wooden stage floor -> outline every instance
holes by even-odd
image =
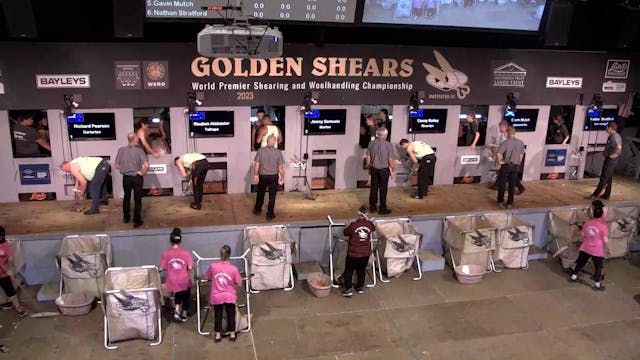
[[[75,201],[55,201],[12,203],[3,203],[0,207],[0,223],[10,235],[27,234],[130,230],[133,226],[122,222],[122,199],[111,200],[109,206],[102,206],[100,214],[89,216],[73,211],[79,204]],[[148,197],[143,199],[143,216],[144,224],[140,229],[251,224],[266,223],[264,216],[256,217],[251,212],[256,194],[238,194],[234,195],[206,195],[202,210],[196,211],[188,207],[193,197]],[[389,216],[427,215],[501,210],[496,203],[496,192],[487,188],[486,184],[466,184],[462,185],[443,185],[431,187],[429,196],[422,200],[416,200],[409,197],[415,188],[391,188],[388,197],[388,205],[392,212]],[[328,214],[338,218],[352,218],[359,205],[368,204],[368,189],[354,189],[350,190],[322,191],[315,192],[318,196],[315,201],[306,200],[303,193],[291,192],[278,194],[276,208],[277,217],[274,222],[283,223],[324,220]],[[593,191],[598,179],[588,179],[579,181],[559,180],[525,182],[526,191],[522,196],[516,196],[514,209],[533,208],[549,208],[576,205],[585,205],[589,203],[584,197]],[[618,176],[614,183],[611,202],[640,203],[640,181]],[[90,202],[84,201],[81,206],[88,207]]]

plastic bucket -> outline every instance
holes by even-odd
[[[466,285],[471,284],[475,284],[480,282],[486,272],[486,268],[479,265],[471,264],[469,265],[459,265],[455,267],[456,278],[460,284],[464,284]]]
[[[92,296],[82,293],[68,293],[56,298],[55,303],[62,314],[68,316],[79,316],[88,314],[90,312],[94,299]]]
[[[313,295],[317,297],[325,297],[329,296],[331,287],[331,280],[329,276],[323,273],[319,272],[308,273],[306,280]]]

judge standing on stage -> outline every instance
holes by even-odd
[[[388,131],[386,128],[382,127],[376,131],[376,139],[369,143],[366,155],[366,165],[369,170],[371,178],[371,183],[369,201],[369,210],[372,214],[377,211],[382,215],[391,213],[387,206],[386,202],[389,178],[395,179],[395,154],[393,146],[387,139]],[[380,205],[378,209],[378,199]]]
[[[525,147],[523,142],[515,137],[517,132],[513,126],[509,126],[507,130],[507,139],[501,143],[498,149],[497,156],[498,160],[501,165],[500,170],[497,202],[503,206],[510,208],[513,206],[515,188],[518,181],[518,169],[523,159]],[[508,182],[508,195],[506,203],[504,203],[504,195],[507,184]]]
[[[253,172],[254,178],[254,182],[257,183],[257,194],[253,214],[257,216],[261,215],[265,194],[268,188],[269,196],[268,208],[266,218],[269,221],[275,218],[275,212],[274,212],[276,196],[278,189],[278,185],[284,184],[284,159],[281,151],[276,148],[276,135],[270,135],[267,139],[267,145],[259,149],[254,160],[254,168]]]
[[[611,122],[607,126],[606,130],[609,135],[603,154],[605,158],[600,175],[598,186],[588,198],[591,199],[601,199],[608,200],[611,195],[611,191],[614,173],[620,155],[622,150],[622,141],[621,137],[617,132],[618,127],[615,122]]]
[[[130,204],[131,192],[133,192],[134,200],[133,227],[136,228],[140,227],[143,223],[141,215],[143,184],[143,178],[149,167],[147,156],[141,148],[137,146],[138,136],[133,132],[128,134],[129,145],[119,148],[117,154],[115,164],[116,168],[120,171],[123,177],[123,187],[124,191],[123,208],[123,223],[129,223],[130,219]]]

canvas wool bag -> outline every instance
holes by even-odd
[[[245,230],[245,248],[251,248],[249,258],[251,278],[250,284],[252,289],[259,291],[263,290],[280,289],[288,287],[290,282],[293,247],[288,231],[286,227],[272,226],[261,226]]]
[[[630,215],[626,214],[619,210],[614,208],[607,208],[607,221],[609,236],[609,248],[610,252],[606,258],[617,258],[626,256],[629,252],[629,245],[637,231],[637,219]]]
[[[118,293],[105,294],[106,312],[108,324],[108,338],[112,342],[134,339],[154,340],[159,336],[158,321],[158,309],[165,303],[160,293],[161,285],[160,274],[156,268],[125,268],[116,272],[108,272],[105,277],[106,290],[122,290]],[[150,289],[142,291],[132,291],[137,289]]]
[[[104,288],[104,273],[111,263],[111,249],[109,236],[104,235],[73,235],[64,238],[58,255],[58,259],[65,292],[70,293],[85,293],[93,296],[97,298],[101,297],[102,291]]]
[[[383,236],[379,245],[382,250],[381,259],[382,270],[386,272],[388,277],[398,277],[411,268],[416,258],[416,254],[420,247],[420,236],[415,234],[402,234],[398,235]]]
[[[476,217],[464,216],[452,217],[446,219],[444,230],[444,239],[447,246],[445,251],[450,251],[450,257],[446,259],[452,266],[451,257],[456,265],[479,265],[490,269],[490,259],[492,251],[495,249],[496,239],[496,232],[494,226],[486,220],[482,220]]]
[[[528,258],[529,248],[533,243],[533,227],[525,223],[512,214],[507,214],[497,213],[485,215],[488,220],[498,228],[497,238],[495,250],[493,254],[494,261],[499,260],[508,268],[528,268]]]

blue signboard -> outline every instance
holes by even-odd
[[[201,111],[196,112],[191,114],[189,114],[189,119],[193,121],[196,121],[205,120],[205,112]]]
[[[19,164],[20,181],[21,185],[34,185],[51,184],[50,172],[48,164]]]
[[[545,166],[550,167],[565,166],[567,154],[567,149],[548,149],[546,155],[545,162]]]

